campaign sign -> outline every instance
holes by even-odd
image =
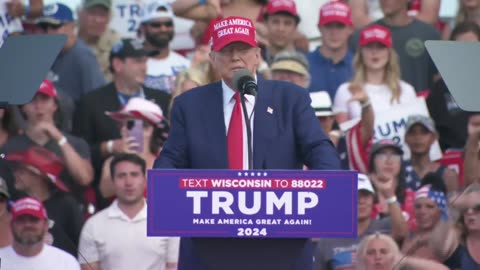
[[[213,237],[254,238],[312,238],[316,237],[357,238],[357,171],[285,171],[281,170],[267,171],[201,170],[148,170],[148,203],[147,232],[148,236]]]

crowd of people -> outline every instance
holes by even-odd
[[[147,208],[146,201],[147,171],[153,167],[168,138],[179,134],[170,134],[171,121],[177,97],[223,79],[220,61],[211,53],[215,22],[231,16],[241,16],[254,23],[256,46],[260,47],[260,59],[255,67],[257,80],[275,80],[291,82],[292,89],[308,93],[319,124],[337,151],[342,170],[358,170],[358,237],[354,239],[336,238],[312,239],[315,246],[311,264],[318,270],[429,269],[480,270],[480,112],[465,112],[458,106],[425,48],[426,40],[480,41],[480,0],[459,0],[459,11],[454,21],[444,21],[438,16],[441,0],[330,0],[320,8],[318,22],[301,16],[293,0],[198,0],[152,1],[142,7],[135,35],[126,37],[109,27],[113,5],[112,0],[84,0],[78,14],[64,3],[44,4],[42,0],[29,0],[26,6],[19,0],[0,0],[0,26],[2,41],[10,35],[33,34],[65,34],[69,38],[30,103],[0,109],[0,234],[0,256],[3,269],[80,269],[84,270],[133,269],[181,269],[180,239],[176,237],[146,237]],[[171,43],[175,35],[175,18],[184,18],[193,22],[190,34],[196,45],[190,50],[172,50]],[[317,24],[321,37],[321,46],[310,50],[308,37],[297,28],[301,20]],[[232,57],[243,52],[241,48],[227,52]]]

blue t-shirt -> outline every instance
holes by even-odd
[[[55,61],[48,76],[49,79],[58,87],[67,94],[75,101],[77,101],[81,95],[100,87],[106,84],[106,82],[98,62],[92,50],[81,40],[77,40],[72,48],[67,51],[60,54]]]
[[[311,76],[311,82],[309,88],[310,92],[324,91],[328,92],[332,100],[334,100],[335,94],[338,88],[341,84],[350,80],[353,75],[353,55],[349,50],[343,59],[337,63],[333,63],[333,61],[320,54],[320,46],[313,51],[306,55],[309,65],[309,72]]]

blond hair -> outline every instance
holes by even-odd
[[[458,218],[455,227],[459,230],[461,238],[462,241],[466,241],[468,234],[469,233],[464,221],[464,216],[461,214]],[[466,194],[480,192],[480,183],[473,183],[468,186],[467,187],[460,196],[464,194]]]
[[[183,71],[177,75],[175,82],[175,87],[171,95],[171,100],[169,106],[169,110],[170,112],[173,104],[173,100],[182,93],[183,89],[182,88],[183,83],[186,81],[191,81],[195,83],[199,86],[201,86],[207,84],[207,82],[206,75],[204,71],[199,69],[190,68]]]
[[[400,253],[399,247],[393,238],[386,234],[376,233],[365,237],[360,243],[357,249],[357,260],[358,258],[356,269],[359,270],[367,270],[365,263],[365,258],[367,254],[367,249],[371,241],[376,239],[381,240],[387,244],[392,255],[395,255]]]
[[[389,58],[387,63],[385,67],[384,82],[392,92],[392,97],[391,101],[392,105],[395,101],[399,102],[401,93],[400,82],[401,75],[398,56],[393,48],[389,48]],[[350,89],[353,89],[357,87],[361,87],[367,83],[367,75],[366,66],[361,55],[361,49],[359,49],[354,56],[353,65],[355,72],[353,77],[350,83]]]

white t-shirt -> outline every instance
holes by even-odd
[[[367,84],[363,85],[365,90],[370,99],[374,114],[378,114],[386,111],[395,106],[406,104],[410,100],[416,98],[416,93],[413,87],[409,84],[403,81],[400,81],[401,94],[398,101],[391,102],[392,94],[390,88],[384,84],[379,85]],[[350,83],[348,82],[339,86],[334,99],[334,112],[344,112],[348,113],[348,119],[361,118],[361,106],[359,102],[348,102],[353,97],[349,89]]]
[[[98,262],[101,269],[110,270],[165,270],[166,263],[178,263],[180,237],[147,237],[147,207],[146,202],[142,209],[136,216],[131,219],[122,212],[118,206],[117,201],[114,201],[108,208],[101,211],[87,220],[81,233],[79,245],[79,260],[81,264]]]
[[[44,245],[42,251],[37,255],[33,257],[24,257],[17,254],[11,246],[0,249],[1,266],[0,270],[48,270],[57,269],[80,270],[80,266],[77,260],[73,256],[66,252],[55,247],[47,245]]]
[[[13,18],[8,14],[6,4],[10,0],[0,0],[0,48],[3,44],[3,41],[6,39],[9,34],[23,31],[23,27],[21,22],[19,18]]]
[[[167,58],[160,60],[153,58],[149,58],[147,62],[147,75],[145,81],[145,86],[148,87],[164,91],[171,93],[175,86],[175,80],[177,75],[182,71],[190,67],[191,61],[176,52],[170,51],[169,55]]]

